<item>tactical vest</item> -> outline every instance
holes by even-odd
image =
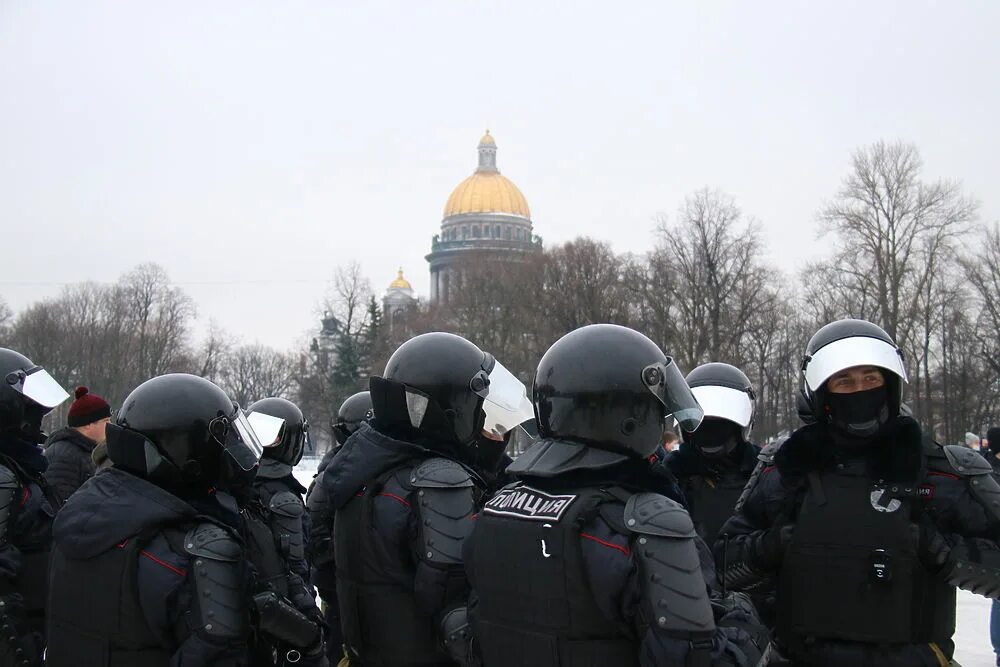
[[[403,566],[398,553],[389,553],[377,538],[373,521],[373,502],[389,478],[401,470],[397,467],[380,475],[355,497],[337,510],[334,524],[336,561],[337,591],[344,641],[351,663],[372,667],[421,667],[453,665],[437,643],[438,630],[432,618],[418,607],[414,593],[414,571]]]
[[[603,490],[594,488],[560,492],[519,485],[503,489],[490,499],[479,516],[467,552],[466,569],[476,591],[478,601],[472,612],[475,635],[486,665],[517,665],[523,667],[598,667],[638,665],[638,639],[603,615],[593,599],[583,561],[581,530],[603,507],[622,518],[624,503]]]
[[[693,475],[682,480],[683,489],[688,501],[688,508],[698,533],[709,546],[713,545],[723,525],[733,515],[735,506],[747,482],[747,478],[738,471],[724,473],[715,481],[700,475]]]
[[[51,578],[52,591],[57,591],[56,602],[49,610],[46,666],[51,667],[74,667],[85,665],[92,667],[168,667],[172,655],[149,628],[139,601],[138,561],[145,539],[133,537],[90,559],[80,560],[68,558],[57,547],[53,552]],[[182,548],[184,529],[172,529],[166,533],[169,542],[177,548]]]
[[[937,579],[920,564],[916,552],[917,535],[914,519],[919,509],[915,485],[892,484],[880,488],[865,474],[831,471],[812,475],[795,523],[795,529],[778,577],[777,601],[777,633],[780,641],[795,653],[796,647],[813,639],[832,639],[885,645],[942,642],[953,636],[955,624],[955,589]]]

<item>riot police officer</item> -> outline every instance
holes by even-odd
[[[347,440],[372,414],[372,403],[369,391],[354,393],[342,403],[331,425],[337,446],[328,448],[317,469],[317,476],[309,487],[306,504],[310,528],[307,544],[308,559],[311,567],[311,580],[323,602],[323,611],[327,629],[327,657],[334,664],[342,653],[342,638],[339,605],[336,589],[336,573],[334,565],[333,537],[332,532],[334,510],[328,501],[326,490],[322,482],[324,472],[335,454]]]
[[[708,363],[695,368],[685,379],[705,413],[704,421],[692,432],[682,431],[681,445],[667,456],[665,464],[678,480],[687,502],[688,510],[699,534],[709,545],[713,544],[721,526],[731,515],[738,499],[757,462],[758,449],[749,440],[754,418],[755,395],[748,377],[736,367],[723,363]]]
[[[249,494],[239,494],[251,561],[258,579],[255,591],[272,593],[272,605],[280,607],[288,618],[290,632],[282,633],[280,627],[258,634],[253,648],[255,664],[268,665],[295,662],[308,666],[324,664],[322,621],[309,580],[309,568],[305,555],[305,543],[308,536],[308,524],[302,494],[306,491],[292,472],[301,459],[308,439],[309,425],[298,406],[283,398],[272,397],[257,401],[249,407],[247,419],[265,447]]]
[[[58,505],[56,496],[43,479],[46,461],[38,445],[47,439],[41,428],[43,417],[68,397],[67,392],[43,369],[24,356],[12,350],[0,348],[0,580],[2,584],[0,591],[0,665],[40,665],[43,651],[48,566],[51,541],[52,518]]]
[[[108,455],[114,465],[86,482],[61,509],[55,521],[49,602],[47,665],[58,667],[84,665],[179,665],[224,667],[247,664],[250,633],[250,598],[244,546],[239,536],[240,523],[234,499],[215,488],[254,471],[262,448],[243,413],[218,386],[202,378],[185,374],[170,374],[147,380],[130,393],[113,423],[107,426]]]
[[[644,335],[624,327],[599,323],[573,331],[556,342],[540,360],[534,382],[534,409],[541,438],[507,469],[520,480],[502,489],[485,504],[466,549],[466,566],[473,589],[469,612],[473,637],[486,667],[509,665],[572,667],[578,665],[755,665],[760,654],[742,631],[717,627],[706,581],[701,570],[694,526],[683,505],[654,491],[663,485],[648,458],[661,443],[669,414],[689,431],[695,431],[703,412],[671,359]],[[456,643],[466,631],[459,629],[448,639]]]
[[[717,557],[727,564],[723,575],[728,586],[751,590],[777,582],[776,652],[800,666],[866,665],[922,667],[948,665],[954,648],[956,586],[992,597],[1000,596],[1000,488],[990,475],[990,464],[966,448],[924,443],[917,422],[901,413],[902,387],[906,379],[902,353],[890,336],[871,322],[847,319],[823,326],[808,343],[803,363],[804,391],[814,422],[798,429],[780,446],[766,449],[734,517],[723,528],[729,543],[716,542]]]
[[[344,641],[352,665],[427,667],[452,664],[441,643],[444,623],[454,609],[465,606],[467,585],[462,560],[462,547],[482,498],[484,485],[473,467],[475,445],[482,432],[501,439],[507,431],[531,416],[525,387],[492,356],[460,336],[436,332],[418,336],[402,344],[390,357],[383,375],[369,380],[374,416],[370,423],[362,423],[326,469],[321,482],[335,511],[334,526],[337,585]]]

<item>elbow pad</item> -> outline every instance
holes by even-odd
[[[643,613],[649,625],[669,634],[688,636],[692,639],[711,639],[715,630],[714,618],[701,568],[695,539],[696,533],[690,517],[680,504],[658,494],[643,493],[632,496],[626,504],[624,515],[625,524],[634,535],[633,550],[638,566]]]

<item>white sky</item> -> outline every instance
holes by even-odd
[[[922,150],[928,177],[958,178],[981,201],[984,220],[1000,218],[997,117],[1000,112],[1000,2],[651,2],[643,4],[596,2],[135,2],[0,0],[0,228],[3,232],[0,293],[15,310],[76,280],[110,281],[142,261],[158,261],[198,303],[202,325],[211,317],[234,334],[281,347],[290,346],[315,324],[316,307],[334,265],[358,259],[378,291],[388,284],[400,264],[420,294],[427,295],[427,254],[449,191],[475,168],[475,144],[487,126],[497,139],[499,169],[522,188],[547,246],[585,234],[612,242],[616,250],[641,252],[651,245],[654,213],[674,213],[685,195],[705,184],[731,193],[745,212],[762,220],[774,263],[789,271],[817,252],[814,213],[837,190],[854,148],[881,138],[914,141]]]

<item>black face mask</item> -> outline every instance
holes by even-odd
[[[873,389],[845,394],[827,393],[827,405],[832,424],[845,435],[855,438],[868,438],[876,434],[882,426],[888,422],[889,414],[887,389],[885,385]]]
[[[736,424],[727,420],[709,418],[705,420],[693,433],[686,434],[686,440],[692,444],[707,458],[721,458],[733,452],[741,440],[741,428]]]

